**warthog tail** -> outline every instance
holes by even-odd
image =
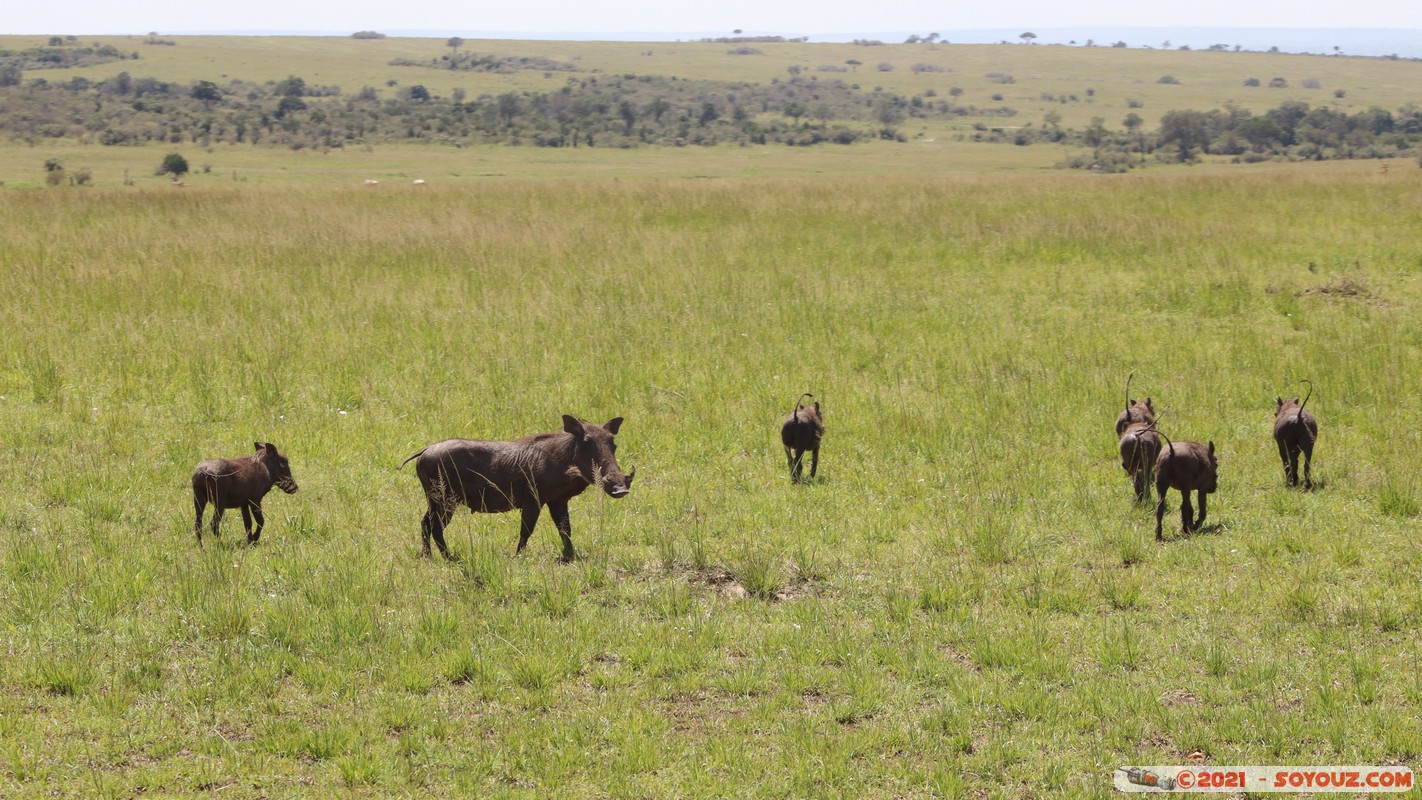
[[[1125,388],[1125,407],[1128,412],[1131,408],[1130,393],[1129,389],[1134,373],[1132,370],[1128,375]]]
[[[814,396],[812,393],[805,392],[795,402],[792,408],[792,414],[796,422],[798,423],[798,411],[801,406],[801,400],[807,397],[813,400]]]
[[[1162,411],[1155,420],[1151,421],[1147,427],[1139,432],[1152,431],[1165,438],[1172,457],[1174,456],[1173,441],[1165,434],[1157,428],[1158,421],[1165,416],[1166,411]]]
[[[1308,384],[1308,390],[1303,401],[1300,405],[1298,411],[1298,416],[1300,419],[1303,410],[1311,396],[1313,386],[1311,380],[1307,379],[1302,379],[1298,382]]]
[[[1307,379],[1301,379],[1299,383],[1304,383],[1308,384],[1308,390],[1303,401],[1299,407],[1296,416],[1296,424],[1302,424],[1302,414],[1308,400],[1311,396],[1313,386],[1311,380]]]
[[[413,454],[402,462],[400,466],[396,469],[403,469],[404,465],[417,458],[422,455],[425,451],[425,449],[421,449],[421,450]]]

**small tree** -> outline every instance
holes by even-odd
[[[1107,138],[1109,134],[1104,125],[1105,119],[1099,116],[1091,117],[1090,125],[1085,131],[1083,135],[1083,139],[1088,146],[1095,147],[1099,147]]]
[[[1037,37],[1036,33],[1030,32],[1022,32],[1019,36],[1025,44],[1032,44]]]
[[[464,44],[464,40],[460,37],[454,36],[448,39],[446,45],[452,50],[450,62],[452,70],[455,66],[455,59],[459,48]]]
[[[1165,145],[1176,145],[1179,153],[1178,160],[1183,163],[1193,160],[1195,149],[1205,147],[1209,141],[1207,118],[1203,112],[1192,110],[1167,112],[1161,119],[1160,134],[1160,144]]]
[[[218,86],[213,82],[204,80],[200,80],[195,83],[190,90],[190,94],[193,99],[201,101],[205,103],[213,103],[221,100],[222,96]]]
[[[306,92],[306,86],[303,78],[295,76],[289,76],[287,79],[277,82],[273,88],[273,94],[278,96],[295,97],[303,96]]]
[[[65,174],[62,163],[56,158],[51,158],[44,161],[45,177],[45,181],[48,186],[58,186],[63,182]]]
[[[1138,148],[1141,153],[1143,161],[1145,156],[1145,139],[1141,130],[1144,120],[1140,115],[1134,112],[1129,112],[1123,120],[1122,123],[1129,133],[1136,136]]]
[[[185,158],[181,155],[177,153],[171,153],[165,156],[156,174],[161,175],[167,174],[172,176],[174,180],[180,179],[189,172],[189,165]]]

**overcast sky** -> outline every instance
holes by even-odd
[[[418,30],[465,32],[591,33],[618,32],[729,34],[732,30],[793,35],[905,31],[925,33],[986,28],[1113,27],[1347,28],[1422,28],[1422,2],[1411,0],[1292,0],[1285,2],[1206,0],[1168,3],[1137,0],[1096,0],[1074,3],[1057,0],[973,0],[888,0],[884,2],[848,2],[832,0],[509,0],[499,2],[456,0],[239,0],[235,2],[204,2],[192,0],[73,0],[54,2],[9,1],[0,13],[0,34],[60,34],[169,33],[261,30],[331,32]]]

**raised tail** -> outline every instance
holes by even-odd
[[[1131,406],[1131,401],[1129,395],[1130,394],[1129,389],[1134,373],[1132,370],[1128,375],[1125,388],[1125,402],[1124,407],[1128,412]]]
[[[1300,405],[1296,414],[1296,424],[1302,425],[1302,413],[1311,395],[1313,386],[1311,380],[1302,378],[1299,382],[1308,384],[1308,390],[1303,401]],[[1313,440],[1313,435],[1305,426],[1304,431],[1310,435],[1310,439]]]
[[[1302,379],[1298,382],[1308,384],[1308,390],[1303,401],[1298,408],[1298,414],[1296,419],[1301,419],[1301,415],[1311,395],[1313,386],[1311,380],[1307,379]]]
[[[427,448],[425,448],[413,454],[403,461],[397,469],[403,469],[404,465],[417,458],[423,454]]]
[[[807,397],[813,400],[814,396],[812,393],[805,392],[795,402],[792,408],[792,412],[791,413],[797,423],[799,422],[798,417],[798,411],[801,407],[801,403],[800,401]]]

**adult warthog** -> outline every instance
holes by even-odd
[[[429,505],[421,524],[423,556],[431,555],[431,537],[445,558],[453,560],[442,534],[458,506],[467,505],[472,512],[491,513],[519,510],[523,513],[517,552],[522,553],[546,504],[563,542],[562,561],[576,558],[571,538],[568,502],[594,483],[615,499],[629,494],[636,469],[623,476],[615,456],[615,438],[623,419],[617,416],[600,426],[564,414],[562,432],[543,433],[512,441],[452,439],[433,444],[407,458],[403,465],[413,459]]]

